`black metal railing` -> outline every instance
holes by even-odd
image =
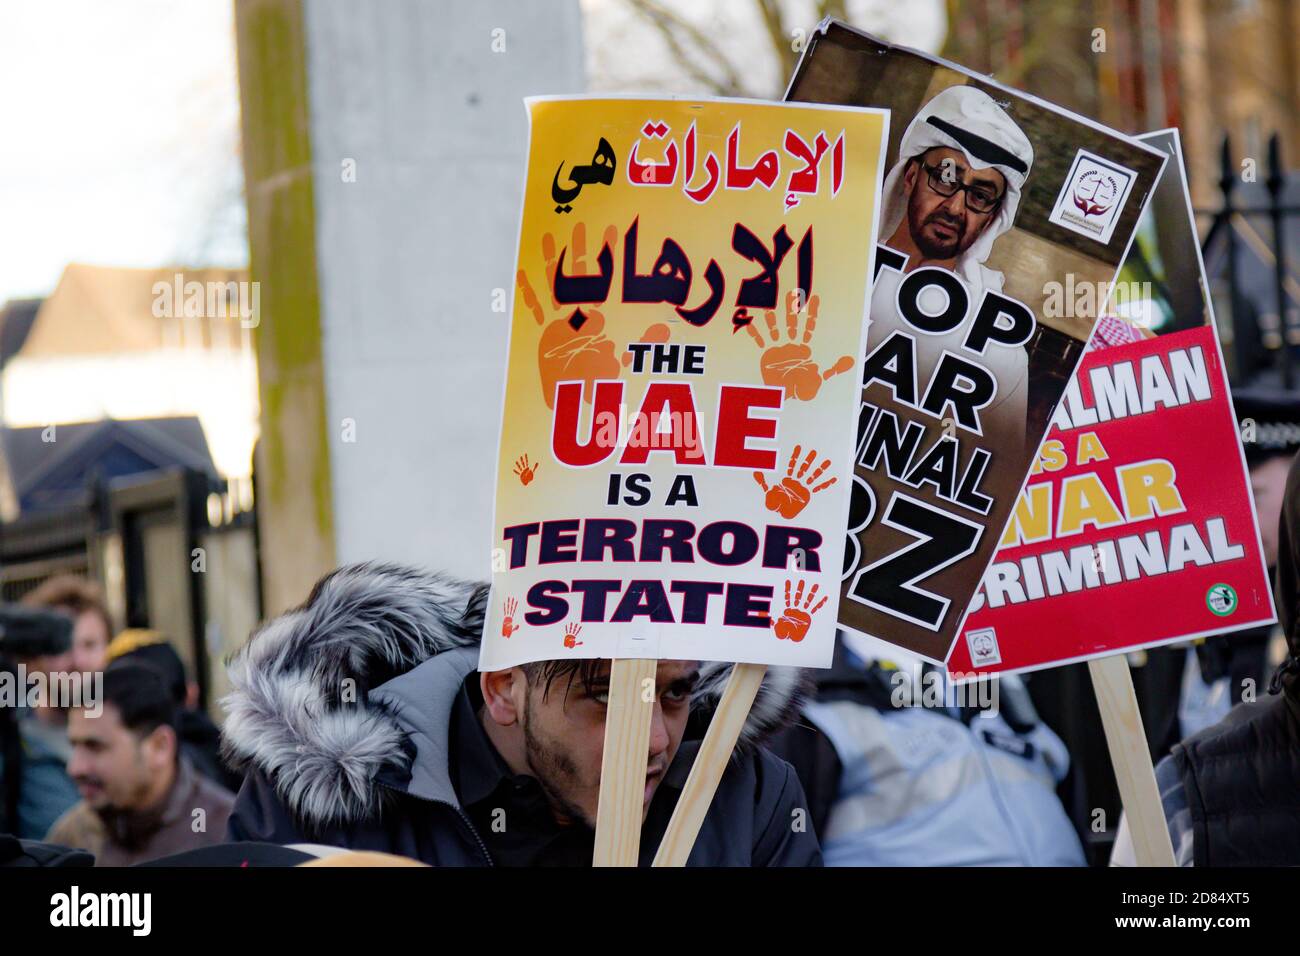
[[[1239,196],[1244,182],[1242,169],[1234,162],[1230,139],[1224,136],[1220,157],[1221,173],[1217,184],[1222,196],[1221,208],[1196,212],[1213,218],[1202,244],[1208,266],[1218,243],[1223,243],[1223,275],[1227,288],[1228,315],[1220,315],[1220,325],[1232,353],[1230,373],[1235,385],[1265,382],[1290,390],[1295,386],[1296,349],[1300,344],[1300,315],[1297,311],[1299,281],[1288,266],[1286,234],[1290,218],[1300,212],[1300,206],[1287,204],[1285,195],[1287,184],[1279,135],[1275,133],[1268,142],[1265,205],[1239,205]],[[1271,290],[1247,286],[1242,251],[1250,251],[1263,269],[1271,266]],[[1251,219],[1268,219],[1271,229],[1271,240],[1263,237],[1251,226]],[[1266,307],[1271,297],[1274,310]]]

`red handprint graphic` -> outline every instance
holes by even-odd
[[[779,485],[768,486],[762,472],[756,471],[752,474],[766,494],[765,504],[768,509],[788,519],[797,516],[808,503],[812,495],[834,484],[837,479],[833,477],[818,486],[814,484],[830,465],[829,459],[825,459],[805,480],[804,476],[817,456],[816,450],[810,450],[795,474],[794,469],[802,448],[795,444],[788,463],[786,477],[782,479]]]
[[[818,585],[814,584],[808,593],[807,598],[803,600],[805,580],[799,579],[792,602],[791,597],[791,583],[788,579],[785,583],[785,597],[786,607],[780,618],[774,621],[772,625],[778,639],[789,639],[796,643],[803,641],[811,622],[811,617],[827,603],[827,597],[823,597],[815,606],[811,606],[818,592]],[[802,599],[803,607],[799,606]]]
[[[786,399],[809,401],[815,398],[823,382],[854,367],[852,356],[843,356],[824,372],[819,372],[818,364],[812,360],[811,341],[815,331],[819,305],[818,295],[811,296],[807,304],[807,317],[801,343],[798,340],[798,320],[801,304],[801,293],[796,290],[787,295],[786,328],[786,344],[777,344],[780,340],[775,312],[768,310],[764,315],[771,343],[764,342],[761,332],[752,323],[744,327],[762,351],[760,359],[760,372],[765,385],[784,387]]]
[[[514,623],[513,619],[518,607],[517,601],[513,598],[507,598],[503,605],[503,613],[502,636],[508,639],[517,631],[520,629],[520,625]]]
[[[566,648],[571,648],[582,645],[583,641],[577,641],[576,638],[581,630],[581,625],[575,622],[571,622],[565,626],[563,643]]]
[[[594,381],[619,378],[623,366],[630,364],[631,356],[625,354],[621,363],[617,357],[615,343],[604,334],[605,318],[599,310],[587,307],[580,309],[584,318],[575,329],[573,312],[554,299],[554,282],[559,260],[554,236],[547,232],[542,239],[542,252],[545,263],[553,313],[564,313],[548,324],[544,310],[525,272],[521,269],[517,274],[517,284],[523,297],[525,307],[531,311],[538,325],[543,327],[538,347],[538,367],[543,398],[548,408],[553,407],[556,382],[563,380],[579,380],[585,383],[584,398],[589,403],[592,399]],[[574,226],[565,264],[566,275],[587,275],[586,223],[580,222]],[[667,324],[657,323],[647,328],[639,342],[667,342],[671,334]],[[604,231],[603,242],[612,252],[617,249],[618,231],[611,225]]]
[[[529,464],[528,455],[525,454],[515,462],[514,472],[519,478],[522,485],[526,486],[533,480],[540,465],[540,463]]]

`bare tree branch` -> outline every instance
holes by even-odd
[[[782,20],[778,0],[756,0],[760,15],[781,68],[781,74],[785,77],[790,76],[795,64],[796,56]]]
[[[650,22],[660,33],[676,61],[692,79],[720,95],[736,96],[747,92],[738,72],[707,33],[684,19],[657,0],[626,0],[631,7]],[[721,70],[723,78],[719,79],[702,68],[700,62],[711,62]],[[697,49],[693,52],[687,49],[683,37]]]

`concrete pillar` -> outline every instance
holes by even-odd
[[[315,578],[336,564],[367,559],[402,561],[487,578],[494,469],[527,131],[523,96],[581,92],[585,81],[578,0],[493,0],[464,4],[417,0],[239,0],[236,4],[252,278],[262,282],[262,320],[257,335],[263,414],[258,486],[267,612],[301,601]]]

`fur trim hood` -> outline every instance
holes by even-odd
[[[340,824],[366,818],[378,811],[381,791],[375,780],[383,770],[406,771],[419,757],[410,744],[412,708],[402,708],[401,720],[380,688],[435,656],[455,651],[476,661],[489,591],[488,585],[395,565],[367,563],[342,567],[319,580],[305,604],[262,625],[227,663],[232,690],[221,702],[227,713],[221,751],[233,765],[261,770],[296,817],[314,824]],[[794,719],[806,690],[802,669],[771,667],[768,671],[742,733],[741,747],[752,748]],[[732,665],[705,662],[691,706],[698,711],[712,711],[722,694]]]

